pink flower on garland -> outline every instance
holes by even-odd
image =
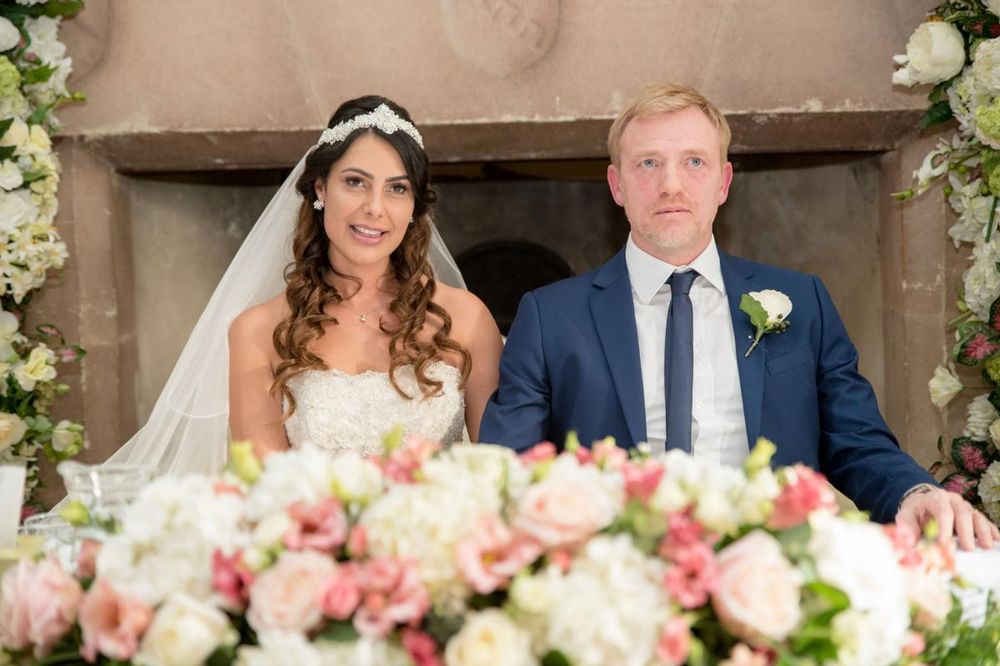
[[[990,339],[985,333],[979,333],[967,342],[964,349],[964,355],[973,360],[978,361],[983,361],[996,353],[1000,348],[997,344]]]
[[[960,446],[958,452],[964,469],[973,473],[980,473],[985,471],[989,465],[989,461],[981,448],[974,445],[966,444]]]
[[[946,480],[943,484],[945,489],[959,494],[964,495],[977,485],[977,481],[967,477],[959,475],[953,475]]]

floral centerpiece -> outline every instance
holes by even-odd
[[[23,462],[28,466],[25,499],[30,499],[39,484],[38,460],[41,455],[54,462],[76,455],[84,445],[83,427],[66,419],[54,423],[48,412],[55,397],[69,389],[57,381],[56,364],[80,360],[84,351],[80,347],[66,344],[58,330],[45,324],[26,334],[21,330],[32,294],[44,284],[50,272],[62,268],[68,253],[53,224],[58,208],[59,162],[49,137],[60,127],[52,112],[62,103],[81,97],[70,93],[65,85],[73,65],[57,35],[61,20],[79,10],[83,3],[75,0],[0,0],[0,463]]]
[[[518,457],[509,449],[481,444],[442,448],[426,440],[388,437],[383,455],[367,459],[306,449],[271,455],[262,467],[247,444],[234,444],[229,469],[218,477],[159,478],[145,488],[102,544],[87,540],[72,563],[50,556],[8,569],[0,585],[0,643],[8,663],[263,664],[568,665],[651,665],[890,664],[997,663],[1000,617],[993,602],[976,627],[963,620],[950,586],[955,583],[952,547],[867,521],[862,514],[838,515],[833,493],[821,475],[799,466],[773,472],[768,465],[774,446],[762,439],[742,470],[717,467],[674,450],[657,459],[627,453],[607,440],[586,449],[571,441],[561,455],[547,442]],[[65,514],[78,523],[89,522],[87,508],[74,503]]]

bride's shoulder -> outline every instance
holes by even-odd
[[[230,326],[229,333],[231,339],[265,338],[270,341],[275,327],[291,313],[283,292],[269,300],[245,310],[235,318]]]
[[[459,340],[487,333],[492,334],[496,329],[495,321],[485,304],[473,292],[438,283],[436,287],[434,300],[447,311],[452,320],[452,336]],[[500,333],[496,332],[498,338]]]

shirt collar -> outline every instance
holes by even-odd
[[[712,286],[725,296],[726,292],[721,270],[719,253],[713,234],[707,247],[687,266],[676,266],[656,258],[639,248],[634,242],[630,233],[626,246],[625,255],[631,285],[636,298],[647,306],[674,271],[683,268],[692,268]]]

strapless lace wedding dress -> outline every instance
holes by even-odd
[[[404,391],[415,398],[411,400],[400,395],[390,383],[388,373],[369,370],[354,376],[338,370],[308,370],[290,380],[288,385],[297,403],[296,412],[284,423],[291,448],[310,445],[335,453],[358,450],[363,456],[378,453],[383,434],[401,424],[405,434],[422,436],[447,444],[463,440],[464,412],[464,395],[460,386],[461,374],[458,369],[439,360],[428,367],[426,375],[443,383],[441,394],[422,399],[411,365],[396,372],[397,381]]]

